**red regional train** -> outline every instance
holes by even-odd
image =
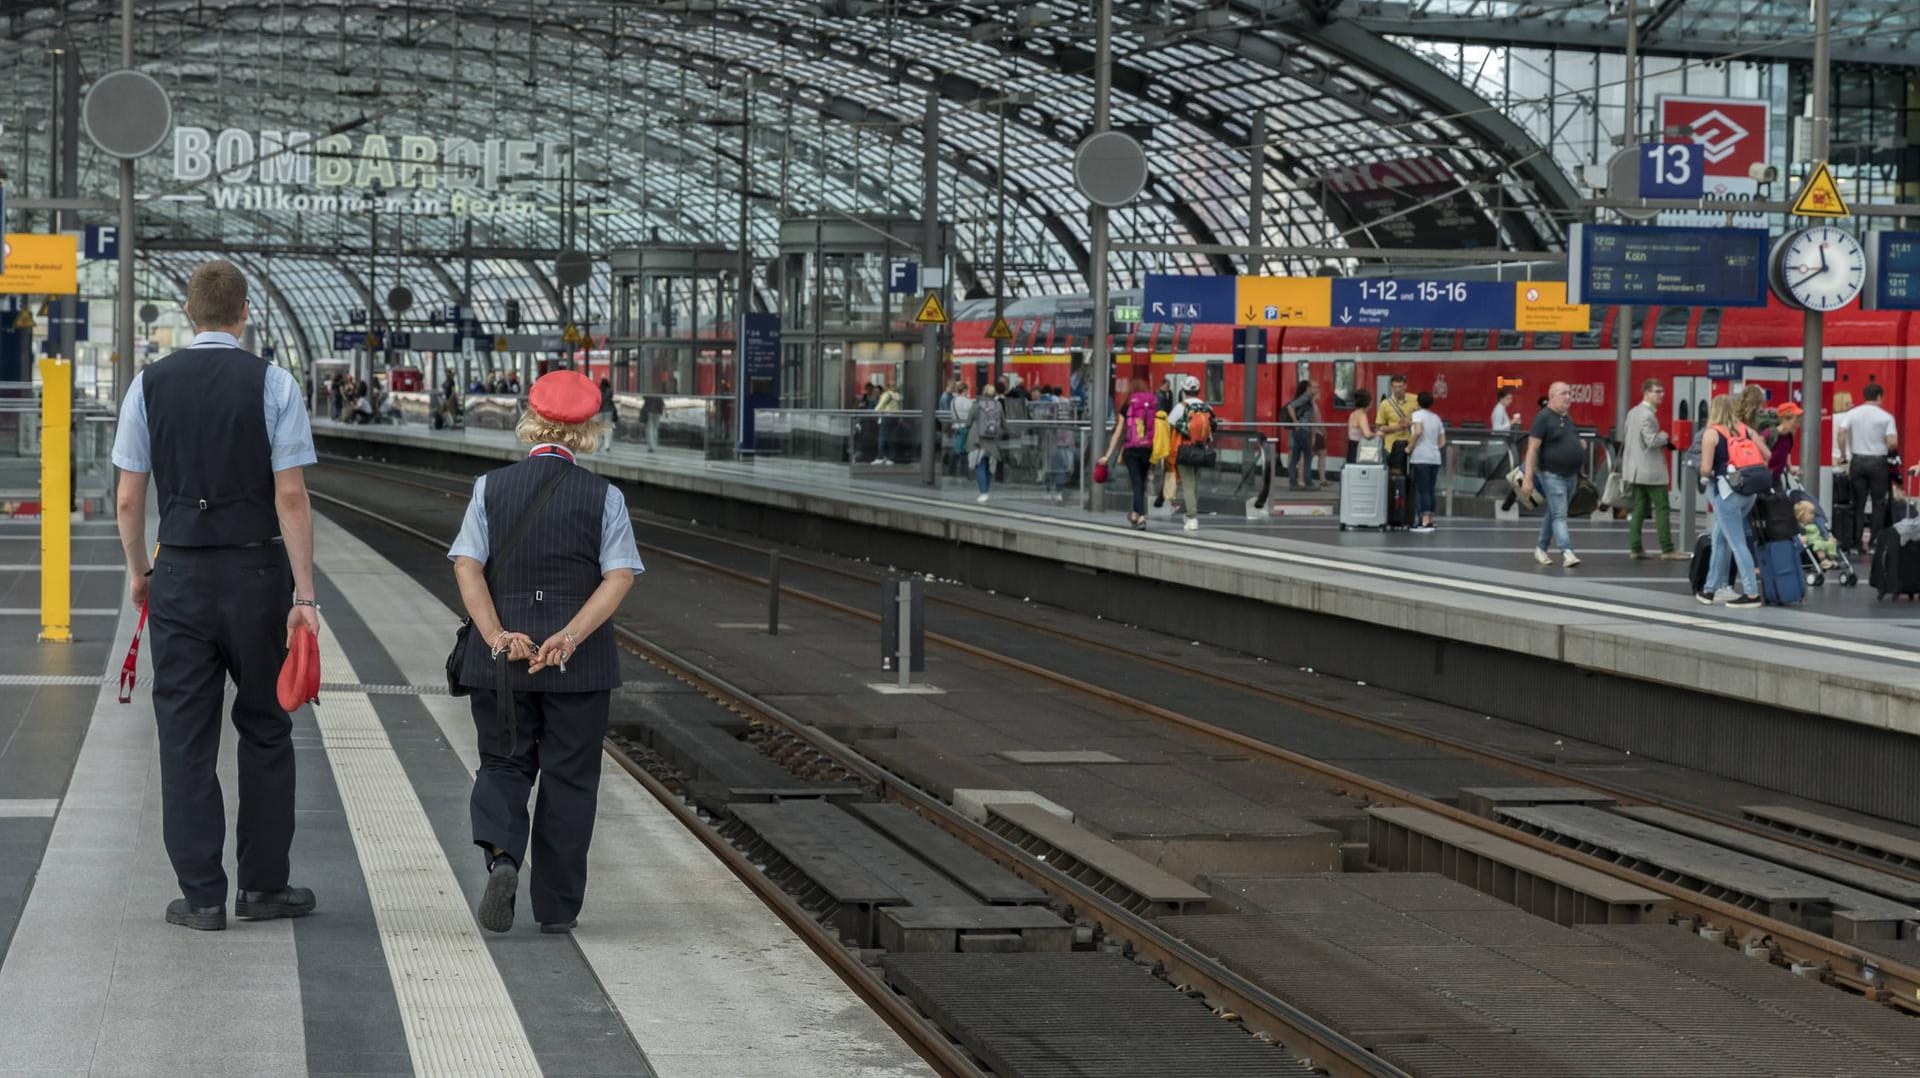
[[[1573,416],[1579,425],[1609,432],[1614,422],[1615,331],[1618,308],[1596,308],[1588,331],[1571,333],[1425,329],[1276,328],[1267,330],[1266,361],[1257,377],[1256,421],[1272,424],[1300,378],[1320,383],[1322,420],[1343,424],[1354,388],[1365,388],[1377,403],[1392,373],[1407,373],[1411,392],[1432,391],[1437,412],[1454,428],[1487,425],[1498,385],[1512,385],[1522,422],[1530,422],[1549,384],[1566,380],[1573,388]],[[1703,421],[1709,397],[1752,382],[1765,387],[1771,401],[1804,400],[1800,390],[1803,313],[1772,302],[1767,308],[1635,308],[1634,326],[1633,402],[1642,379],[1657,377],[1668,385],[1668,418]],[[1836,392],[1861,402],[1860,388],[1875,381],[1885,388],[1885,405],[1905,429],[1920,429],[1920,378],[1907,378],[1908,360],[1920,359],[1920,313],[1863,311],[1851,306],[1826,318],[1824,408],[1829,415]],[[1227,421],[1243,419],[1243,370],[1232,362],[1233,327],[1222,325],[1158,325],[1142,322],[1115,335],[1116,383],[1138,375],[1156,386],[1166,374],[1193,374]],[[1086,296],[1024,299],[1009,305],[1007,318],[1014,335],[1005,367],[1029,385],[1066,385],[1087,351]],[[954,326],[953,360],[959,376],[976,382],[992,367],[992,300],[971,300],[960,305]],[[1344,428],[1328,432],[1330,457],[1344,456]]]

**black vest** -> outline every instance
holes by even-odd
[[[536,648],[562,629],[601,583],[601,542],[608,481],[557,456],[538,456],[487,474],[483,495],[488,524],[488,584],[503,628],[528,635]],[[554,666],[528,676],[526,663],[510,663],[509,685],[514,691],[579,692],[609,690],[620,686],[619,660],[611,626],[605,625],[577,643],[564,673]],[[476,638],[468,645],[461,680],[468,687],[495,688],[498,670],[487,643]],[[562,480],[514,551],[503,549],[509,533],[556,469],[565,470]]]
[[[178,351],[146,367],[141,375],[150,441],[153,479],[159,506],[159,543],[171,547],[224,547],[262,543],[279,537],[271,441],[266,422],[264,399],[267,362],[238,348],[206,347]]]

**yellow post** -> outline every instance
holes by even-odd
[[[41,618],[40,642],[71,642],[71,488],[72,362],[66,359],[42,359],[37,362],[42,384],[41,449]]]

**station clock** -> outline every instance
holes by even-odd
[[[1770,267],[1773,289],[1783,302],[1803,309],[1826,312],[1844,307],[1861,293],[1866,279],[1866,255],[1860,241],[1850,233],[1829,224],[1786,232],[1773,246]]]

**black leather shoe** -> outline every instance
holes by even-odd
[[[235,916],[244,920],[258,920],[304,916],[316,908],[316,898],[310,888],[288,887],[275,891],[239,891],[235,904]]]
[[[577,918],[561,923],[541,923],[539,931],[545,934],[567,934],[577,927]]]
[[[191,906],[186,898],[178,898],[171,901],[164,916],[167,923],[202,931],[220,931],[226,928],[226,911],[224,905],[201,907]]]
[[[502,855],[489,860],[487,881],[476,912],[477,920],[481,927],[491,932],[502,933],[509,931],[513,924],[518,884],[517,867],[509,856]]]

